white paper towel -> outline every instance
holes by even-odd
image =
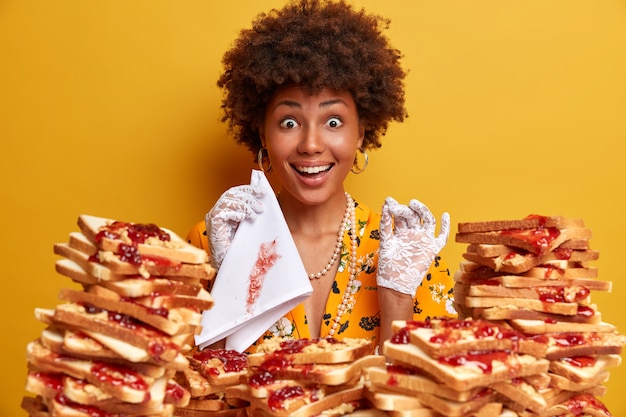
[[[201,349],[226,337],[226,348],[242,352],[261,336],[267,329],[285,314],[309,296],[312,290],[308,277],[275,195],[266,177],[261,171],[252,170],[251,184],[260,186],[266,189],[266,195],[260,199],[264,208],[255,221],[243,221],[239,226],[217,274],[211,293],[215,301],[212,309],[203,312],[201,333],[194,338],[196,343]]]

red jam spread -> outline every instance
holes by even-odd
[[[562,358],[561,361],[572,365],[579,368],[593,367],[597,363],[597,358],[592,356],[577,356],[571,357]]]
[[[265,371],[269,371],[271,372],[289,367],[293,365],[293,362],[287,357],[283,355],[279,354],[273,354],[268,356],[266,360],[257,368],[260,370]]]
[[[149,386],[139,373],[132,371],[132,370],[110,364],[100,363],[95,363],[91,369],[91,374],[101,382],[111,385],[128,387],[129,388],[142,391],[148,391]]]
[[[390,338],[390,342],[394,344],[409,344],[410,340],[410,328],[406,327],[404,327],[397,332]]]
[[[304,338],[306,339],[292,339],[286,340],[280,343],[280,349],[275,353],[286,354],[290,354],[299,353],[303,351],[303,349],[317,342],[317,340],[313,340]]]
[[[482,339],[492,337],[501,340],[509,340],[516,342],[523,338],[522,334],[514,330],[505,328],[494,323],[484,320],[468,320],[448,319],[441,322],[441,331],[437,330],[437,333],[429,339],[431,343],[444,344],[452,344],[458,341],[462,334],[455,330],[467,330],[472,331],[473,336],[477,339]]]
[[[562,303],[567,302],[575,302],[583,300],[590,294],[590,290],[585,287],[579,286],[573,294],[565,294],[566,287],[562,286],[549,286],[545,287],[535,287],[541,301],[545,303],[554,303],[558,302]]]
[[[141,244],[151,237],[155,237],[162,241],[170,241],[171,238],[169,234],[154,224],[135,224],[117,221],[105,226],[101,227],[94,239],[98,242],[104,238],[113,239],[120,239],[122,231],[126,230],[129,239],[135,244]]]
[[[247,356],[234,350],[222,349],[205,349],[194,354],[193,358],[204,363],[212,359],[218,359],[222,364],[224,372],[240,372],[247,369]],[[214,375],[218,375],[221,373],[219,369],[211,368],[210,372]]]
[[[396,375],[400,374],[403,375],[419,375],[422,373],[416,369],[412,369],[404,366],[396,365],[387,365],[387,371],[389,377],[387,381],[387,385],[392,386],[398,386],[398,380]]]
[[[179,385],[174,383],[168,382],[166,386],[166,391],[167,401],[171,400],[177,402],[181,401],[185,396],[186,392],[184,388]]]
[[[560,234],[560,230],[557,228],[540,226],[539,228],[533,229],[518,229],[504,230],[499,233],[521,240],[529,244],[535,254],[544,254],[550,247],[552,243]]]
[[[573,252],[573,249],[567,248],[563,248],[559,247],[553,250],[553,252],[558,260],[568,260],[570,259]]]
[[[257,388],[268,385],[274,383],[276,379],[273,373],[266,371],[260,371],[256,372],[248,378],[248,384],[253,387]]]
[[[271,393],[268,399],[268,405],[271,410],[276,410],[285,409],[284,405],[285,401],[293,399],[301,398],[305,396],[305,390],[300,386],[286,386],[279,389]]]
[[[612,415],[608,410],[605,405],[592,395],[588,394],[579,394],[567,400],[565,403],[569,412],[576,416],[583,415],[585,409],[592,409],[603,412],[607,417],[609,417]]]
[[[587,306],[578,306],[577,312],[577,316],[586,318],[590,318],[594,316],[596,311],[592,308]]]
[[[136,302],[135,299],[127,297],[123,297],[119,299],[121,301],[134,304],[142,308],[147,312],[151,314],[163,317],[168,319],[169,314],[169,310],[164,307],[150,307],[140,303]],[[156,294],[152,296],[157,296]]]
[[[473,366],[479,368],[483,373],[488,374],[492,372],[493,368],[493,362],[498,361],[506,363],[509,355],[504,351],[481,351],[479,352],[469,352],[461,354],[456,354],[444,357],[438,359],[439,363],[440,363],[452,366]]]
[[[75,410],[90,417],[108,417],[112,415],[103,410],[98,408],[94,406],[85,405],[74,402],[64,395],[60,394],[55,397],[55,401],[64,406]]]
[[[556,334],[552,336],[555,343],[558,347],[567,347],[584,345],[587,342],[583,334],[575,333],[562,333],[560,334]]]
[[[31,375],[42,382],[45,386],[54,390],[58,392],[62,391],[64,386],[63,379],[63,374],[50,373],[38,372],[32,372]]]

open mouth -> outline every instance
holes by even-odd
[[[331,167],[332,169],[332,164],[326,164],[328,165],[314,166],[294,166],[295,169],[299,174],[307,176],[313,176],[330,171]]]

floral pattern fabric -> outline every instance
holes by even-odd
[[[355,202],[355,210],[358,232],[357,266],[358,272],[352,288],[347,288],[349,277],[347,263],[349,258],[350,236],[345,232],[338,272],[328,297],[320,331],[320,337],[328,336],[335,316],[346,291],[352,291],[352,302],[342,316],[334,337],[340,339],[345,337],[354,338],[367,338],[378,343],[380,332],[380,311],[378,303],[376,279],[378,259],[380,214],[375,213],[365,206]],[[455,317],[456,313],[453,307],[454,296],[453,291],[453,281],[449,270],[443,259],[437,256],[417,290],[414,298],[413,317],[416,321],[436,317]],[[276,335],[298,338],[311,338],[303,303],[299,304],[271,327],[259,340]],[[189,242],[210,252],[205,223],[199,221],[186,236]],[[248,351],[254,351],[254,345]]]

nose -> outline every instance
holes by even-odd
[[[303,129],[302,133],[298,147],[298,152],[306,154],[322,153],[326,146],[324,137],[322,132],[318,129],[314,127],[308,127],[305,129]]]

